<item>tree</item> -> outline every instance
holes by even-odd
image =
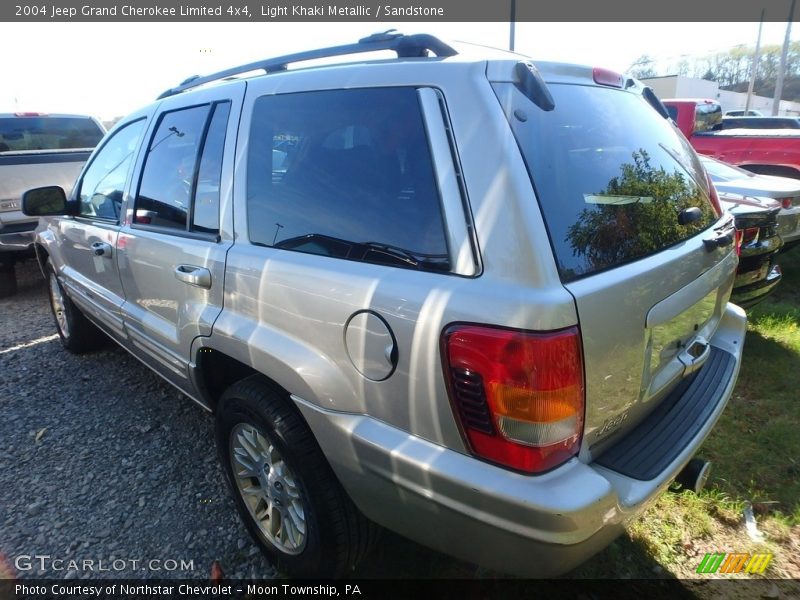
[[[643,149],[632,153],[633,162],[620,165],[621,174],[612,178],[605,189],[595,195],[616,203],[599,203],[583,209],[578,220],[569,229],[567,235],[575,255],[584,256],[593,270],[607,268],[651,253],[689,237],[703,228],[713,219],[712,208],[702,195],[697,185],[685,175],[676,170],[669,174],[663,166],[653,167],[648,153]],[[689,207],[698,207],[704,217],[684,225],[679,224],[678,214]]]
[[[632,76],[640,79],[657,76],[657,72],[655,68],[655,62],[653,58],[646,54],[643,54],[633,62],[628,71]]]
[[[683,57],[659,74],[656,61],[647,54],[642,55],[628,68],[631,74],[639,78],[652,77],[668,73],[695,77],[717,82],[721,89],[742,92],[748,89],[754,51],[754,47],[738,45],[726,51],[691,59]],[[770,97],[774,94],[775,84],[779,67],[781,50],[781,45],[766,45],[761,48],[757,69],[754,91],[757,95]],[[787,59],[783,95],[783,100],[800,100],[800,42],[791,42]]]

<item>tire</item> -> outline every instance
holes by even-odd
[[[339,483],[307,425],[284,392],[278,392],[259,376],[252,376],[233,385],[221,397],[216,416],[216,440],[220,459],[238,511],[248,530],[275,567],[289,577],[310,578],[330,578],[345,576],[366,553],[376,538],[378,528],[361,515]]]
[[[105,343],[106,339],[105,335],[81,313],[65,292],[63,287],[59,282],[52,264],[48,262],[46,266],[46,271],[48,278],[48,293],[51,309],[59,337],[64,348],[75,355],[97,349]]]
[[[17,281],[13,262],[11,263],[0,263],[0,298],[11,297],[17,293]]]

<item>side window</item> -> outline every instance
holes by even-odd
[[[219,217],[221,172],[224,146],[230,106],[229,101],[215,105],[204,143],[198,173],[192,222],[193,230],[211,233],[216,233],[219,228]]]
[[[133,222],[187,231],[218,233],[222,159],[230,106],[230,102],[226,101],[164,113],[149,146],[135,206]]]
[[[416,88],[373,88],[311,92],[260,97],[255,101],[247,161],[247,206],[249,237],[252,243],[309,253],[410,268],[448,271],[450,267],[440,201]]]
[[[79,212],[81,216],[119,220],[124,189],[134,154],[146,123],[142,119],[126,126],[114,133],[93,158],[81,180],[79,195],[80,205]]]
[[[134,223],[187,230],[195,169],[200,145],[209,111],[209,105],[195,107],[164,113],[149,145],[138,194],[135,202]]]

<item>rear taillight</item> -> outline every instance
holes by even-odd
[[[742,231],[738,229],[735,229],[735,251],[737,256],[741,256],[741,251],[743,236]]]
[[[452,405],[472,452],[483,459],[528,473],[538,473],[554,468],[577,454],[583,429],[585,403],[580,335],[577,327],[553,332],[541,333],[472,325],[458,325],[448,328],[443,335],[445,373]]]
[[[781,205],[783,209],[788,209],[792,208],[793,204],[793,200],[791,197],[788,197],[780,199]]]
[[[717,190],[707,172],[706,171],[706,176],[709,193],[709,199],[716,213],[716,216],[719,218],[723,213]]]
[[[747,246],[758,242],[760,229],[759,227],[752,227],[746,228],[741,232],[742,237],[741,242],[741,246]]]

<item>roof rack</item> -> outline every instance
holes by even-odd
[[[392,29],[360,39],[357,43],[313,50],[272,58],[235,67],[205,76],[195,75],[181,82],[177,87],[171,88],[161,94],[157,99],[162,99],[201,85],[251,71],[262,70],[268,74],[287,70],[288,64],[317,59],[352,54],[388,50],[396,52],[398,58],[415,57],[426,57],[430,51],[438,57],[447,57],[457,55],[456,50],[432,35],[424,34],[404,35]]]

